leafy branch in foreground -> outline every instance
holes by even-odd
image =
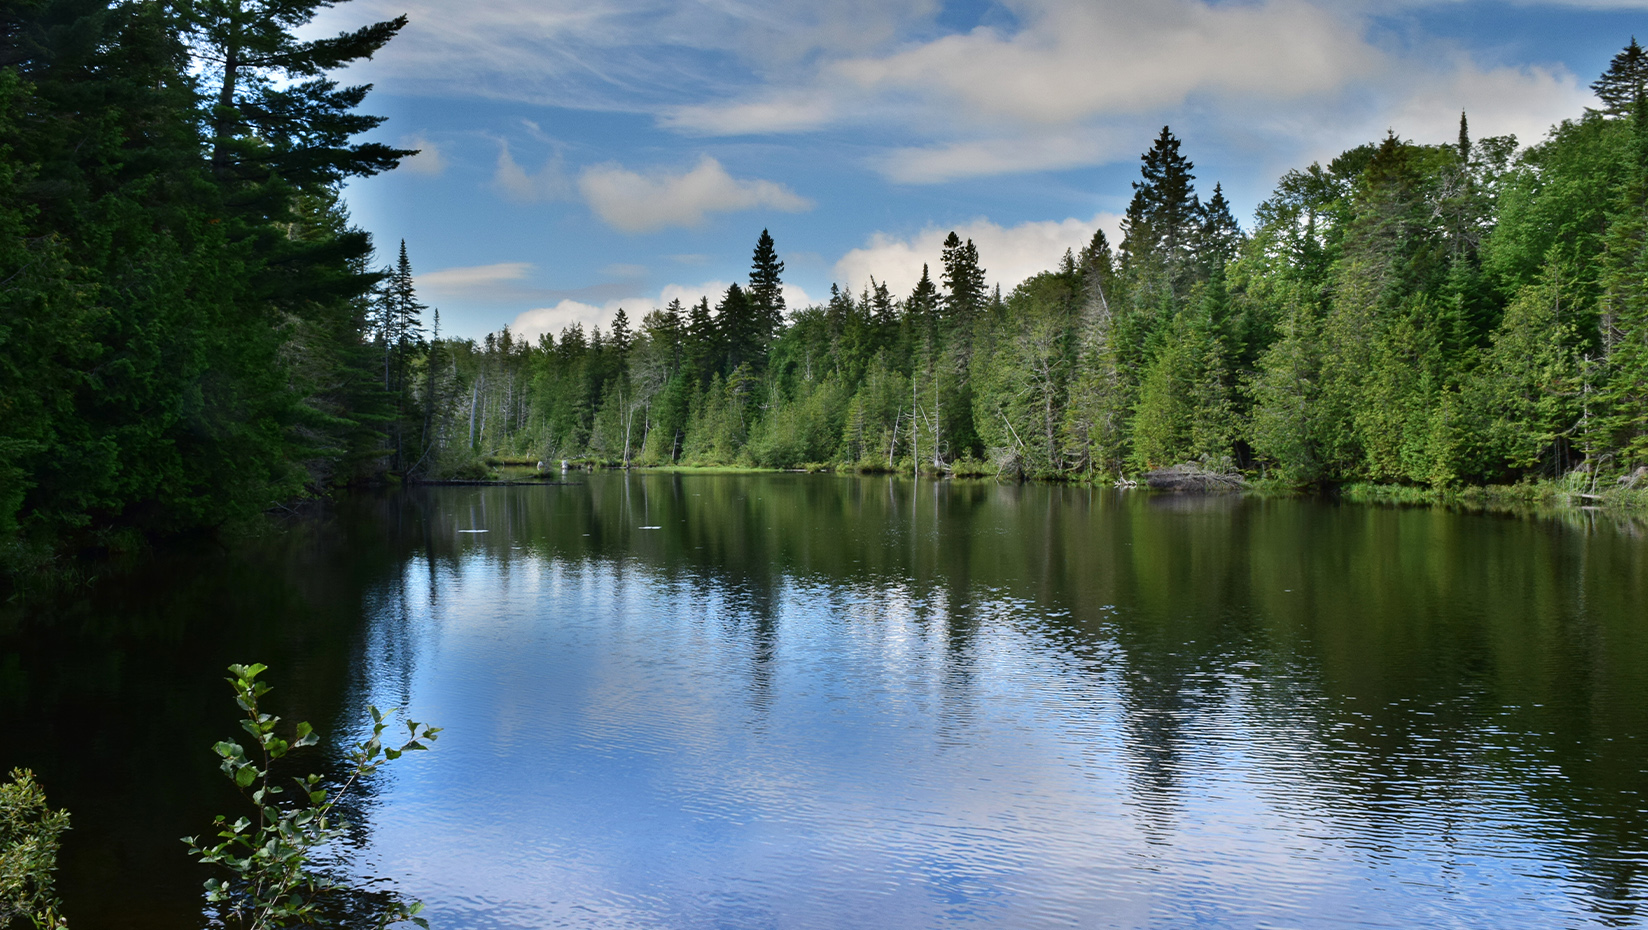
[[[329,790],[315,773],[293,779],[296,791],[280,786],[271,771],[277,761],[295,750],[316,745],[319,740],[309,722],[298,723],[291,739],[276,734],[281,718],[261,711],[259,701],[272,687],[258,680],[266,665],[230,665],[229,669],[237,703],[247,715],[241,725],[253,739],[252,752],[231,739],[214,745],[222,770],[254,805],[257,818],[215,818],[217,844],[207,846],[198,838],[183,839],[201,862],[226,868],[233,876],[206,881],[206,897],[227,924],[255,930],[319,923],[325,919],[321,904],[328,894],[341,890],[337,882],[312,870],[311,861],[317,849],[345,837],[349,826],[333,816],[336,807],[349,791],[384,765],[410,751],[426,750],[440,729],[406,719],[407,738],[397,747],[385,745],[386,714],[371,706],[373,725],[370,738],[356,744],[346,757],[350,767],[341,785]],[[408,904],[391,895],[378,916],[376,926],[380,928],[405,920],[427,928],[420,901]]]
[[[53,810],[47,805],[45,793],[28,769],[14,769],[8,782],[0,785],[0,928],[11,927],[18,919],[26,919],[41,930],[60,930],[68,925],[57,913],[59,904],[53,889],[53,875],[61,834],[69,828],[69,813],[63,810]]]

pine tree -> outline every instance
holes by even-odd
[[[394,167],[400,159],[415,153],[376,142],[354,142],[353,137],[378,127],[385,119],[356,112],[371,85],[340,87],[326,73],[373,56],[407,24],[405,15],[326,38],[302,40],[296,36],[323,9],[341,0],[197,0],[188,7],[190,41],[214,89],[210,118],[213,168],[221,178],[260,179],[271,171],[289,184],[335,183],[348,177],[368,176]]]
[[[899,320],[898,310],[891,296],[888,286],[885,282],[876,282],[873,275],[870,280],[870,288],[874,322],[883,328],[895,326]]]
[[[712,374],[720,371],[721,357],[721,335],[715,319],[711,313],[707,297],[702,297],[688,313],[683,339],[683,355],[692,379],[701,387],[707,384]]]
[[[944,318],[950,322],[967,328],[984,307],[986,299],[985,270],[980,267],[978,251],[970,238],[964,244],[952,230],[944,241],[941,259],[944,269],[942,280],[946,290],[943,303]]]
[[[1626,48],[1614,56],[1608,68],[1590,87],[1604,104],[1602,112],[1614,116],[1624,116],[1631,113],[1636,100],[1648,91],[1648,55],[1633,36]]]
[[[1142,157],[1141,180],[1133,183],[1134,194],[1124,218],[1122,251],[1128,264],[1155,263],[1164,268],[1170,281],[1176,279],[1197,231],[1201,212],[1193,187],[1192,163],[1180,154],[1180,142],[1166,125],[1151,147]]]
[[[1222,186],[1216,183],[1212,195],[1205,205],[1201,207],[1194,248],[1198,262],[1202,267],[1204,276],[1234,259],[1242,240],[1242,232],[1222,192]]]
[[[730,285],[716,309],[716,330],[720,336],[725,368],[731,385],[731,373],[742,366],[753,368],[765,361],[765,345],[761,336],[766,322],[757,317],[743,288],[735,283]]]
[[[617,311],[613,320],[608,344],[610,349],[621,359],[627,356],[632,346],[633,338],[627,314],[621,306]]]
[[[929,266],[924,263],[921,277],[918,281],[906,303],[906,318],[910,320],[925,323],[935,315],[939,306],[939,296],[937,288],[930,277]]]
[[[772,238],[767,230],[763,229],[754,252],[747,294],[757,337],[764,348],[783,325],[786,309],[782,288],[781,275],[786,265],[778,259]]]

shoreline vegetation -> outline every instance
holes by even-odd
[[[478,481],[540,461],[899,473],[1117,484],[1193,462],[1217,475],[1185,480],[1392,502],[1577,500],[1582,507],[1639,508],[1648,451],[1648,54],[1632,39],[1592,86],[1598,103],[1533,142],[1472,135],[1462,113],[1457,138],[1423,143],[1389,135],[1284,175],[1243,230],[1216,182],[1210,188],[1165,125],[1144,154],[1116,244],[1100,230],[1042,274],[990,288],[985,254],[952,232],[908,295],[874,279],[835,285],[824,303],[790,308],[783,298],[784,263],[768,230],[758,236],[747,281],[691,305],[621,309],[607,325],[524,337],[504,329],[479,341],[442,336],[439,310],[420,303],[405,243],[389,262],[351,221],[341,194],[346,181],[390,170],[413,152],[358,139],[385,121],[360,110],[370,88],[341,86],[326,75],[378,52],[407,24],[403,16],[323,39],[297,38],[324,0],[223,5],[22,0],[0,15],[12,51],[0,65],[0,564],[0,579],[93,554],[139,551],[159,540],[230,532],[356,487],[423,481]]]
[[[1087,476],[1028,478],[1021,476],[1010,478],[965,469],[958,472],[921,471],[919,477],[925,480],[1004,482],[1032,481],[1090,487],[1108,487],[1154,494],[1236,494],[1260,498],[1319,496],[1351,503],[1396,506],[1435,506],[1483,511],[1528,514],[1553,511],[1601,511],[1627,516],[1648,516],[1648,480],[1635,485],[1593,486],[1574,475],[1563,481],[1540,480],[1508,485],[1441,487],[1356,483],[1333,487],[1304,488],[1264,478],[1247,479],[1220,487],[1152,487],[1145,476],[1117,480]],[[727,475],[751,474],[834,474],[859,477],[892,477],[911,480],[910,470],[846,467],[814,462],[796,469],[747,465],[631,465],[593,460],[569,461],[564,473],[558,463],[540,472],[535,461],[493,459],[484,476],[469,478],[415,478],[409,484],[431,486],[553,486],[571,484],[565,479],[574,474],[601,471],[625,471],[642,474]]]

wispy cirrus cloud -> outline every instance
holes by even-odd
[[[1530,138],[1590,101],[1583,83],[1560,66],[1481,62],[1456,43],[1434,38],[1394,44],[1382,40],[1372,18],[1389,7],[1307,0],[1216,3],[1205,0],[1011,0],[1005,20],[833,58],[774,76],[730,97],[664,109],[661,124],[684,132],[727,135],[800,133],[867,123],[899,128],[876,134],[863,157],[866,165],[893,182],[919,184],[1100,165],[1132,158],[1164,121],[1209,145],[1264,147],[1284,163],[1331,146],[1349,147],[1392,130],[1419,139],[1466,109],[1480,132]],[[1577,2],[1573,6],[1620,9],[1643,3]]]
[[[505,262],[479,266],[455,267],[417,274],[415,281],[420,290],[447,293],[459,292],[467,294],[501,285],[511,285],[527,278],[534,268],[533,264],[526,262]]]

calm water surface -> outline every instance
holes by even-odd
[[[75,817],[63,886],[76,927],[199,927],[199,880],[175,840],[233,807],[207,748],[235,728],[220,669],[229,661],[269,662],[279,712],[353,735],[371,702],[447,727],[435,750],[394,764],[358,808],[360,859],[425,903],[443,928],[1648,927],[1648,551],[1638,527],[1579,517],[1558,521],[1285,501],[1165,498],[1055,487],[946,484],[820,476],[588,475],[566,486],[434,489],[360,500],[265,544],[173,557],[141,574],[0,616],[0,765],[29,764]]]

